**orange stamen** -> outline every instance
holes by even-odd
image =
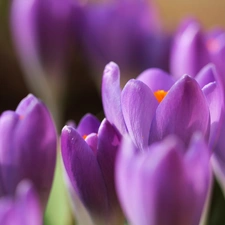
[[[167,92],[163,90],[159,90],[155,92],[154,91],[154,95],[158,101],[160,103],[164,98],[167,94]]]
[[[81,137],[85,140],[88,135],[84,135]]]

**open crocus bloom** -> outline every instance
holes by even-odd
[[[109,63],[106,67],[103,75],[102,88],[102,93],[103,105],[106,117],[119,131],[123,135],[128,133],[135,144],[138,148],[143,149],[150,144],[160,140],[170,134],[174,134],[181,138],[184,143],[188,145],[191,137],[195,131],[200,132],[209,143],[213,142],[215,138],[215,130],[218,126],[223,105],[223,95],[221,95],[221,87],[216,79],[216,74],[212,66],[207,66],[197,75],[195,79],[187,75],[185,75],[175,82],[173,78],[164,72],[158,69],[150,69],[145,71],[136,79],[129,80],[121,92],[120,86],[120,75],[118,66],[114,63]]]
[[[0,224],[9,225],[42,225],[42,222],[43,218],[41,208],[38,200],[38,196],[33,186],[29,182],[24,180],[20,182],[16,190],[16,194],[15,198],[9,197],[2,197],[0,201]]]
[[[114,127],[105,119],[101,124],[94,116],[88,114],[84,116],[76,129],[72,126],[65,126],[62,131],[61,140],[62,157],[69,180],[74,190],[92,218],[94,223],[99,224],[123,224],[123,217],[115,190],[114,175],[115,158],[120,141],[120,136]]]
[[[30,94],[22,100],[15,111],[4,111],[0,117],[0,132],[1,136],[0,143],[0,197],[7,195],[14,196],[16,188],[19,182],[24,179],[27,179],[31,181],[36,189],[42,205],[43,211],[47,202],[53,180],[56,158],[56,147],[57,141],[56,130],[53,121],[49,112],[45,105],[37,98]]]
[[[117,189],[122,208],[123,208],[129,222],[129,224],[136,225],[181,225],[198,225],[200,220],[211,184],[211,172],[209,160],[210,153],[202,137],[196,134],[191,141],[189,147],[184,147],[183,143],[173,136],[168,137],[164,140],[147,147],[143,150],[136,148],[130,140],[125,138],[121,145],[117,160],[116,169],[116,181]]]

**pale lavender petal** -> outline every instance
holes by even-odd
[[[151,69],[149,69],[141,73],[137,78],[137,80],[139,80],[146,84],[152,91],[153,92],[160,90],[168,91],[172,86],[175,82],[173,78],[167,73],[162,70],[153,68]]]
[[[121,100],[120,75],[119,67],[114,63],[112,62],[107,65],[106,66],[103,74],[102,83],[102,99],[105,115],[108,121],[112,124],[119,130],[121,134],[125,134],[126,133],[126,129],[123,116],[122,114],[121,105]]]
[[[75,191],[78,195],[80,199],[91,214],[92,216],[96,217],[96,216],[104,219],[107,217],[108,209],[108,205],[107,194],[102,174],[94,153],[92,150],[75,129],[71,127],[65,126],[62,131],[61,140],[61,146],[63,162],[71,183]]]
[[[143,82],[136,80],[130,80],[123,89],[121,97],[122,109],[128,132],[134,142],[138,148],[142,149],[148,146],[148,142],[150,129],[153,117],[154,117],[155,113],[158,103],[155,97],[150,89]]]
[[[208,104],[203,93],[198,84],[194,79],[186,75],[184,77],[177,81],[159,105],[156,111],[156,114],[151,127],[149,139],[150,143],[161,140],[165,137],[170,134],[174,134],[181,138],[182,142],[183,141],[187,146],[193,133],[197,131],[201,132],[207,141],[209,133],[210,117]]]
[[[99,125],[100,127],[100,122],[94,115],[90,114],[85,114],[87,115],[83,116],[78,125],[77,128],[78,133],[82,136],[91,134],[92,133],[97,133],[98,131]]]

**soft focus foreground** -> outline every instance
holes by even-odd
[[[6,3],[0,3],[0,8],[7,16],[9,36],[16,53],[7,50],[8,39],[4,41],[5,33],[0,38],[0,58],[8,59],[14,55],[21,68],[23,76],[22,86],[39,97],[30,94],[21,101],[17,108],[10,99],[17,99],[17,105],[28,90],[22,91],[18,87],[16,72],[3,77],[1,100],[0,133],[0,224],[38,224],[123,225],[177,225],[224,225],[225,195],[225,144],[224,140],[225,124],[224,100],[225,96],[225,32],[223,27],[211,27],[210,16],[204,20],[204,15],[212,14],[214,9],[207,10],[208,1],[194,4],[183,1],[166,3],[162,1],[132,0],[89,1],[75,0],[12,0],[6,9]],[[197,12],[195,8],[199,3],[205,14],[199,15],[198,20],[190,17]],[[180,8],[176,13],[165,13],[165,7],[175,10],[181,2],[188,14]],[[8,70],[16,71],[10,64]],[[7,67],[3,64],[2,75]],[[175,18],[180,18],[176,23],[172,22]],[[9,99],[5,105],[5,95]],[[220,26],[221,19],[215,25]],[[203,25],[211,28],[206,30]],[[7,79],[11,82],[5,84]]]

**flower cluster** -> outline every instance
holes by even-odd
[[[15,44],[23,67],[33,85],[44,97],[53,114],[57,114],[56,101],[51,105],[52,96],[56,95],[57,101],[63,97],[66,65],[69,60],[72,45],[85,56],[89,68],[98,71],[106,64],[102,77],[101,94],[105,119],[101,120],[88,112],[77,125],[73,122],[69,122],[63,127],[60,136],[59,156],[63,169],[64,180],[70,199],[71,207],[78,223],[82,225],[123,225],[127,223],[133,225],[197,225],[207,220],[213,197],[213,182],[217,179],[224,194],[225,192],[225,113],[224,109],[225,99],[225,31],[218,29],[207,32],[203,31],[200,24],[194,19],[185,20],[173,37],[163,32],[158,18],[153,7],[144,0],[125,0],[94,4],[68,0],[14,0],[12,4],[11,26]],[[58,139],[54,120],[44,103],[30,93],[19,104],[15,111],[5,111],[0,115],[0,224],[27,224],[42,225],[52,186],[56,162]],[[123,78],[135,73],[135,77],[125,82]]]

